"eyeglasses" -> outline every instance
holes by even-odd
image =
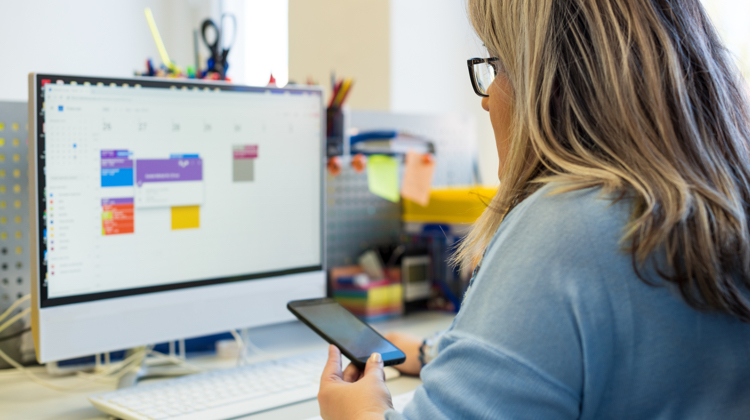
[[[499,59],[496,57],[491,57],[489,58],[472,58],[467,61],[472,86],[476,94],[481,97],[488,97],[487,92],[491,83],[493,82],[499,71]]]

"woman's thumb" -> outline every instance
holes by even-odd
[[[364,374],[366,376],[374,375],[375,377],[384,381],[385,379],[383,368],[383,363],[382,356],[378,353],[374,353],[368,358],[365,369]]]

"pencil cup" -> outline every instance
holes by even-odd
[[[326,150],[327,156],[338,156],[344,154],[344,139],[345,135],[344,122],[344,112],[339,108],[334,109],[330,108],[327,111],[327,139]]]

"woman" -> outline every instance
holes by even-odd
[[[339,354],[333,347],[321,381],[319,400],[324,419],[359,419],[520,418],[545,419],[750,418],[750,217],[750,116],[740,80],[698,0],[468,0],[472,23],[499,69],[481,104],[491,115],[500,161],[501,188],[460,249],[457,257],[466,265],[483,258],[455,321],[438,343],[438,356],[421,371],[423,383],[402,415],[390,410],[390,396],[383,382],[380,358],[374,354],[362,375],[351,366],[341,373]],[[413,364],[417,344],[407,340],[405,347]],[[480,79],[475,89],[484,94]]]

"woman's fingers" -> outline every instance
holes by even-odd
[[[373,376],[384,382],[385,380],[384,369],[383,371],[384,366],[383,362],[382,357],[379,353],[373,353],[367,362],[364,373],[364,376]]]
[[[361,372],[354,364],[350,363],[346,368],[343,373],[343,380],[350,383],[355,382],[361,377]]]
[[[341,380],[342,376],[341,361],[341,354],[338,348],[333,345],[329,345],[329,353],[328,360],[322,374],[321,381],[332,380]]]

